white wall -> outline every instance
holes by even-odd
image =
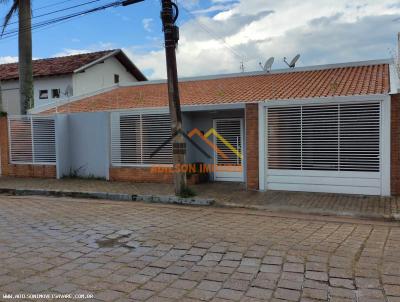
[[[110,114],[107,112],[96,112],[93,113],[56,114],[56,121],[57,126],[56,133],[57,155],[57,177],[60,178],[72,176],[87,177],[95,177],[109,179],[110,155]]]
[[[34,78],[34,92],[35,108],[43,106],[67,98],[65,94],[66,90],[68,86],[72,86],[72,75],[67,75],[65,76],[57,76],[38,78]],[[52,89],[60,89],[61,91],[60,99],[52,99]],[[39,99],[39,90],[48,90],[48,99]]]
[[[55,116],[56,130],[56,147],[57,169],[57,178],[59,179],[66,175],[70,173],[71,168],[71,164],[69,140],[69,116],[66,114],[58,114]]]
[[[69,84],[72,86],[72,75],[68,75],[66,76],[57,76],[38,78],[34,78],[34,106],[35,108],[43,106],[54,102],[58,100],[66,99],[67,98],[64,94]],[[19,83],[16,79],[12,81],[2,81],[2,88],[3,104],[4,110],[10,114],[20,114],[19,91]],[[60,89],[61,91],[60,99],[52,99],[52,89]],[[39,90],[48,90],[48,99],[39,99]]]
[[[19,82],[17,81],[2,81],[1,85],[2,89],[2,93],[3,109],[6,112],[11,115],[19,115],[20,113],[19,91]]]
[[[95,113],[80,113],[70,114],[68,117],[69,153],[69,170],[75,172],[82,177],[96,177],[109,179],[110,155],[110,116],[108,112],[97,112]]]
[[[114,80],[114,74],[118,74],[120,79],[120,84],[132,83],[137,81],[135,77],[129,72],[125,68],[116,58],[112,57],[107,59],[102,63],[97,64],[87,69],[81,73],[77,73],[73,75],[73,79],[74,95],[77,96],[84,94],[90,93],[101,89],[110,87],[115,85]]]

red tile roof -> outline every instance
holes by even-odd
[[[61,75],[71,74],[76,70],[82,67],[119,50],[108,50],[96,52],[68,56],[34,60],[33,63],[33,73],[34,77],[39,77]],[[18,71],[18,63],[12,63],[8,64],[4,64],[0,65],[0,80],[15,80],[19,78]],[[132,73],[137,73],[139,77],[143,76],[131,62],[130,65],[125,65],[130,69]],[[116,54],[123,64],[127,64],[127,57],[120,51]]]
[[[253,102],[277,99],[294,99],[320,97],[381,94],[388,94],[390,89],[389,78],[389,64],[376,64],[363,66],[342,67],[304,71],[296,71],[220,78],[200,80],[188,80],[180,82],[181,105],[192,105]],[[145,84],[122,87],[69,103],[58,108],[59,112],[105,111],[109,110],[168,106],[167,84]]]

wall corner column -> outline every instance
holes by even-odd
[[[390,167],[391,171],[391,195],[400,195],[400,94],[396,94],[391,96],[391,123],[390,127],[391,131],[391,155],[390,157],[391,163]]]
[[[256,102],[256,104],[246,104],[245,109],[245,121],[246,129],[245,133],[246,145],[246,190],[259,190],[259,106]]]

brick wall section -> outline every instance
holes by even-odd
[[[259,190],[259,154],[258,126],[258,104],[246,104],[245,110],[246,128],[246,157],[247,163],[246,167],[247,183],[247,190]]]
[[[9,151],[8,146],[8,129],[7,118],[5,117],[0,117],[0,151],[1,167],[2,175],[7,175],[9,174],[8,159],[8,155]]]
[[[0,117],[0,143],[1,165],[2,176],[23,177],[48,178],[56,178],[56,166],[38,165],[17,165],[9,163],[9,157],[8,134],[8,126],[7,117]]]
[[[130,167],[125,167],[121,168],[111,167],[110,170],[110,181],[125,181],[143,183],[173,183],[173,175],[171,174],[151,173],[150,168]]]
[[[391,191],[392,195],[400,195],[400,94],[395,94],[397,95],[392,95],[391,100]]]

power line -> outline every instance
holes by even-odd
[[[81,16],[86,15],[113,7],[122,6],[125,1],[120,0],[97,7],[93,8],[87,10],[74,13],[43,21],[32,25],[31,28],[25,27],[27,28],[22,28],[22,30],[30,30],[34,31],[37,29],[50,25],[64,21]],[[3,40],[11,38],[18,36],[19,29],[16,29],[5,32],[0,40]]]
[[[65,0],[63,1],[62,1],[54,3],[47,5],[32,9],[32,13],[33,12],[45,9],[51,7],[57,6],[68,2],[74,1],[76,0]]]
[[[45,13],[40,15],[30,17],[32,18],[30,19],[34,19],[50,15],[54,14],[68,10],[74,9],[79,7],[95,3],[100,1],[102,0],[93,0],[88,2],[87,2],[69,7],[68,7],[61,9]],[[19,21],[15,21],[15,22],[8,23],[8,25],[17,24],[19,23]]]
[[[206,32],[212,36],[213,36],[214,39],[218,40],[223,43],[226,48],[231,51],[234,55],[242,60],[241,64],[244,60],[246,62],[249,60],[245,60],[245,56],[244,56],[238,52],[230,45],[226,42],[224,38],[220,36],[204,24],[198,20],[197,16],[196,16],[185,7],[182,5],[181,7],[191,16],[192,16],[194,21]]]
[[[51,7],[52,7],[63,4],[69,2],[74,1],[76,0],[66,0],[58,2],[43,6],[36,8],[35,8],[31,11],[36,11],[44,9]]]

